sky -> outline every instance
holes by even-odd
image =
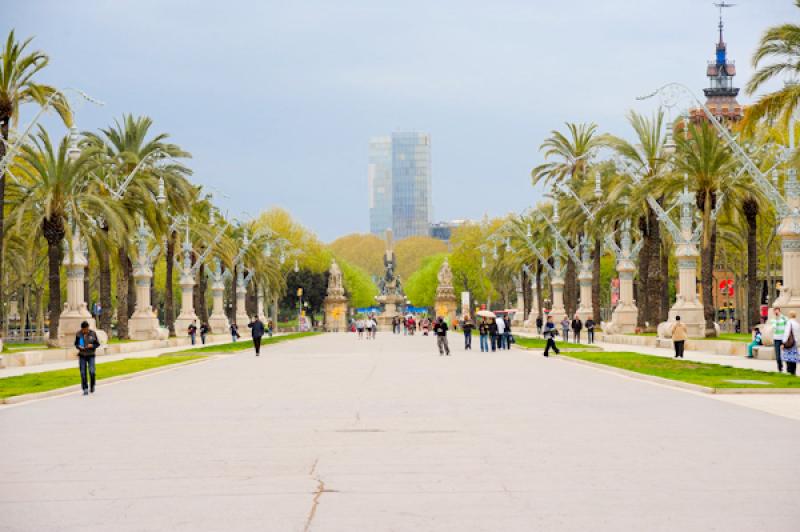
[[[80,89],[105,103],[104,107],[78,103],[76,119],[81,131],[105,127],[126,113],[151,116],[155,127],[193,155],[194,180],[214,193],[216,202],[232,217],[247,218],[275,205],[284,208],[327,242],[347,233],[369,231],[367,153],[369,138],[399,130],[423,131],[431,134],[434,221],[504,215],[534,205],[544,192],[531,186],[530,169],[544,161],[538,147],[552,129],[563,129],[565,122],[596,122],[602,131],[630,137],[626,111],[654,112],[659,102],[635,100],[672,80],[687,84],[702,98],[706,63],[713,59],[719,13],[710,0],[483,0],[409,0],[390,2],[379,0],[225,0],[0,0],[0,31],[16,30],[19,37],[35,36],[33,44],[52,58],[40,81]],[[771,25],[800,21],[800,12],[791,0],[740,0],[724,13],[729,55],[738,64],[737,86],[743,86],[753,71],[749,60],[763,31]],[[64,127],[49,118],[47,126],[59,134]],[[23,114],[23,123],[33,115],[32,107]],[[751,100],[742,93],[741,104]]]

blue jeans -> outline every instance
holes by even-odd
[[[503,336],[504,344],[506,349],[511,349],[511,332],[505,332]]]
[[[480,334],[480,348],[481,352],[488,352],[489,348],[488,335],[484,334]]]
[[[497,335],[497,348],[503,350],[501,349],[505,349],[505,338],[506,340],[505,333],[503,333]]]
[[[774,345],[776,360],[779,372],[782,372],[783,368],[782,358],[781,354],[782,340],[776,339],[774,341]]]
[[[465,342],[465,350],[467,349],[471,350],[472,339],[472,335],[471,332],[464,332]]]
[[[491,351],[496,351],[497,345],[498,343],[498,339],[497,335],[493,334],[491,336],[490,334],[491,347]]]
[[[95,355],[90,355],[86,356],[79,356],[79,367],[81,378],[81,385],[83,390],[85,391],[89,389],[89,385],[87,382],[87,370],[89,376],[92,390],[94,390],[96,377]]]

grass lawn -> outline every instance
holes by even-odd
[[[216,353],[230,353],[242,351],[253,348],[252,340],[248,338],[243,338],[236,342],[198,347],[179,351],[169,354],[193,354]],[[322,334],[318,332],[300,332],[298,333],[292,333],[280,336],[266,337],[262,337],[262,347],[291,340]]]
[[[546,340],[538,338],[519,337],[515,337],[516,343],[523,347],[529,348],[544,349],[546,346]],[[567,343],[556,340],[556,344],[559,349],[564,348],[573,348],[596,349],[596,347],[590,345],[584,344]]]
[[[117,337],[108,340],[107,344],[120,344],[136,342],[138,340],[126,339],[115,338]]]
[[[706,340],[722,340],[735,341],[749,343],[752,339],[751,334],[747,333],[721,333],[715,338],[706,338]]]
[[[657,336],[657,332],[644,332],[642,333],[628,333],[625,335],[634,336],[653,337]]]
[[[40,350],[48,349],[49,348],[46,344],[40,343],[4,343],[2,352],[12,353],[21,351]]]
[[[76,359],[75,368],[43,372],[10,377],[0,379],[0,399],[19,395],[42,392],[80,384],[80,376]],[[199,356],[159,356],[161,357],[134,358],[99,364],[97,366],[97,379],[101,380],[111,377],[129,374],[182,362],[203,358]]]
[[[800,379],[791,375],[696,362],[625,352],[590,352],[572,352],[565,354],[565,356],[644,374],[714,388],[800,388]],[[756,380],[768,382],[768,385],[732,383],[727,380]]]

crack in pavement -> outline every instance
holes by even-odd
[[[319,500],[322,494],[326,491],[324,482],[318,477],[316,479],[318,483],[317,489],[312,500],[312,505],[304,527],[304,532],[309,532],[319,504]]]

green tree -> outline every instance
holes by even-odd
[[[367,272],[360,268],[351,264],[345,260],[337,257],[337,261],[342,271],[343,277],[343,284],[351,307],[356,308],[362,308],[371,306],[375,304],[375,298],[378,294],[378,289],[370,276]]]
[[[752,95],[768,82],[785,76],[796,77],[800,72],[800,26],[796,24],[782,24],[766,29],[752,57],[752,64],[756,70],[746,87],[747,94]],[[758,122],[763,119],[780,121],[786,126],[800,103],[800,84],[787,82],[781,89],[762,95],[757,102],[747,107],[744,122],[745,128],[754,131]],[[800,0],[795,0],[795,5],[800,9]],[[772,60],[771,64],[763,65],[765,60]]]
[[[412,236],[395,242],[394,250],[397,263],[397,272],[402,279],[406,279],[421,267],[425,258],[443,253],[447,253],[448,247],[444,241],[426,236]],[[383,266],[381,262],[381,274],[383,271]]]
[[[3,48],[0,52],[0,161],[5,158],[10,140],[10,129],[12,122],[16,126],[19,116],[19,107],[26,103],[35,102],[42,106],[52,97],[51,103],[68,126],[72,126],[72,119],[67,100],[54,87],[37,82],[37,78],[49,62],[49,57],[41,51],[28,51],[32,38],[20,42],[16,40],[15,33],[12,29]],[[6,174],[4,164],[0,163],[0,297],[4,297],[4,257],[3,248],[5,240],[5,212]],[[3,321],[2,308],[0,305],[0,325]],[[0,337],[4,334],[0,326]]]
[[[41,128],[32,142],[23,146],[21,155],[13,167],[13,173],[21,179],[10,190],[14,233],[43,236],[47,243],[49,300],[49,337],[52,342],[57,341],[59,318],[62,310],[61,297],[61,266],[63,259],[65,237],[77,228],[82,229],[82,234],[87,235],[94,231],[93,221],[98,217],[102,217],[114,225],[121,223],[118,209],[100,196],[91,193],[87,187],[88,171],[92,158],[92,152],[83,152],[75,161],[68,154],[69,141],[65,136],[56,150],[45,130]]]
[[[411,303],[415,306],[420,307],[433,307],[435,302],[435,296],[438,283],[438,273],[447,255],[445,254],[437,254],[423,259],[421,268],[411,275],[405,283],[404,287],[406,295]]]
[[[328,245],[329,249],[335,254],[337,258],[342,259],[374,276],[378,276],[382,275],[384,270],[383,257],[385,250],[385,244],[384,240],[373,234],[350,234],[339,238]]]

